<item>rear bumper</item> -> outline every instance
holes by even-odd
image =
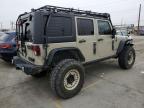
[[[12,59],[14,55],[15,56],[18,54],[15,52],[7,52],[9,53],[5,52],[0,52],[0,58]]]
[[[16,67],[17,70],[21,70],[28,75],[32,75],[42,72],[44,70],[43,66],[41,66],[35,65],[17,56],[16,55],[13,59],[13,63]]]

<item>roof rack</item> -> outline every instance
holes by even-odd
[[[78,9],[68,8],[53,6],[48,5],[44,6],[40,8],[36,9],[32,9],[32,11],[44,10],[53,12],[57,13],[55,12],[60,12],[71,13],[79,15],[86,15],[98,17],[110,18],[110,14],[108,13],[100,13],[88,11],[80,10]]]

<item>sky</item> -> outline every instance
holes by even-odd
[[[139,5],[142,4],[141,17],[141,21],[140,25],[144,25],[144,0],[0,0],[0,29],[2,24],[3,28],[10,28],[10,22],[15,22],[19,14],[26,12],[29,12],[32,8],[36,8],[34,9],[41,7],[45,5],[51,5],[65,7],[80,9],[85,10],[90,10],[96,12],[100,12],[109,13],[111,14],[111,18],[114,25],[125,24],[133,24],[137,25],[138,19],[138,15]]]

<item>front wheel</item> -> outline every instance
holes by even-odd
[[[129,69],[134,65],[135,61],[135,57],[136,57],[134,48],[131,46],[125,46],[125,47],[119,55],[118,60],[120,67],[124,69]]]
[[[62,61],[56,65],[51,74],[51,87],[53,92],[58,96],[64,99],[67,99],[72,97],[79,93],[83,86],[84,82],[84,76],[85,74],[83,66],[78,61],[71,59],[66,59]]]

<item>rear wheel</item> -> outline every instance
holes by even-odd
[[[58,96],[64,99],[67,99],[72,97],[79,93],[83,86],[84,82],[84,78],[85,72],[83,66],[78,61],[71,59],[68,59],[64,60],[58,63],[58,65],[56,65],[51,74],[51,87],[53,92]]]
[[[120,67],[124,69],[129,69],[133,66],[135,61],[135,55],[136,57],[135,52],[135,51],[133,47],[131,46],[126,46],[120,54],[118,60]]]

